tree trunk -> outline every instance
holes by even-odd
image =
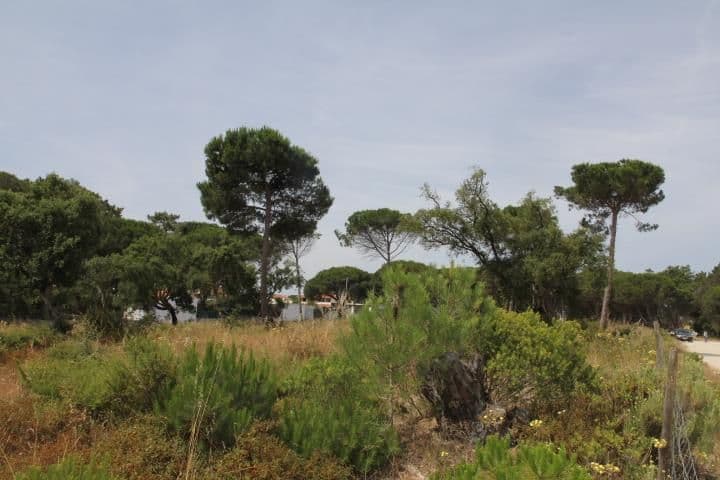
[[[53,306],[52,299],[52,286],[47,286],[39,293],[43,303],[43,315],[44,319],[51,322],[54,329],[62,333],[66,332],[70,329],[69,325],[63,319],[61,315],[57,315]]]
[[[178,320],[176,312],[176,310],[172,305],[168,305],[168,307],[167,308],[171,316],[171,320],[173,326],[178,324]]]
[[[610,312],[609,311],[609,305],[612,293],[612,285],[614,270],[614,264],[615,248],[617,228],[618,212],[614,211],[611,216],[610,235],[610,241],[608,254],[607,283],[604,292],[600,321],[600,328],[603,329],[608,328]]]
[[[40,294],[43,304],[42,310],[43,312],[43,319],[47,321],[54,321],[54,310],[52,306],[51,297],[51,287],[45,287]]]
[[[298,298],[299,316],[299,320],[302,321],[304,320],[303,314],[302,293],[302,283],[299,279],[300,277],[299,268],[297,269],[298,281]]]
[[[263,232],[260,271],[260,315],[265,323],[269,325],[272,321],[269,311],[268,278],[268,274],[270,258],[270,231],[272,219],[272,202],[271,191],[267,188],[265,198],[265,205],[264,228]]]

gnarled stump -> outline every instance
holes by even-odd
[[[426,375],[421,390],[423,395],[432,405],[434,414],[439,422],[446,421],[456,422],[467,421],[476,421],[480,413],[485,409],[488,397],[484,387],[484,366],[481,358],[478,354],[469,360],[461,359],[459,355],[453,352],[447,352],[433,361]]]

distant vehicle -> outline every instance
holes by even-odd
[[[674,332],[674,336],[679,339],[679,340],[684,341],[692,342],[697,334],[693,331],[688,329],[676,329]]]

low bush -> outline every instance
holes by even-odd
[[[14,480],[121,480],[110,473],[106,463],[100,462],[94,460],[88,463],[84,463],[74,457],[70,456],[58,463],[45,468],[34,467],[16,475]]]
[[[448,471],[435,476],[435,480],[473,480],[481,478],[501,480],[542,480],[546,479],[561,480],[591,480],[590,474],[574,462],[576,461],[562,449],[546,444],[524,444],[515,449],[511,449],[509,439],[491,436],[486,439],[486,444],[477,447],[474,463],[463,463],[452,468]],[[613,465],[602,465],[602,470],[612,474],[616,473]]]
[[[112,430],[97,443],[93,450],[98,455],[109,459],[110,472],[126,480],[175,480],[182,471],[186,456],[187,446],[177,437],[167,435],[164,424],[154,416],[147,416],[135,417],[122,423]]]
[[[332,454],[361,473],[367,473],[383,465],[393,456],[399,452],[399,441],[383,403],[377,400],[378,388],[369,378],[362,376],[357,368],[344,357],[336,356],[323,359],[312,360],[285,382],[284,392],[287,396],[278,406],[279,423],[278,434],[295,451],[307,458],[319,452]]]
[[[50,399],[59,399],[79,407],[95,412],[104,409],[111,397],[110,382],[117,359],[108,353],[101,350],[86,353],[87,345],[83,342],[70,340],[53,348],[46,357],[42,357],[26,362],[20,369],[21,376],[26,387],[34,393]]]
[[[370,297],[362,311],[351,319],[351,332],[342,340],[347,361],[358,371],[358,376],[366,382],[368,387],[377,389],[377,395],[385,400],[391,413],[395,411],[393,403],[404,401],[417,394],[419,388],[418,379],[435,358],[446,352],[467,353],[474,348],[472,341],[478,325],[495,310],[494,304],[484,292],[473,270],[457,268],[441,270],[428,270],[421,275],[408,273],[399,268],[390,267],[382,273],[383,295]]]
[[[114,364],[114,370],[109,380],[110,396],[107,408],[116,413],[127,414],[147,411],[151,410],[160,399],[160,395],[175,378],[175,358],[167,345],[156,343],[145,337],[134,337],[127,342],[124,349],[125,355],[122,360]]]
[[[233,480],[237,479],[270,480],[280,479],[293,480],[343,480],[353,478],[350,468],[342,464],[332,456],[324,452],[316,452],[306,459],[296,454],[271,433],[273,426],[265,422],[256,422],[251,429],[238,437],[236,446],[217,458],[213,458],[203,476],[206,480]]]
[[[239,353],[235,346],[225,347],[209,342],[202,357],[194,347],[188,350],[181,359],[178,366],[176,380],[165,388],[155,409],[166,421],[170,429],[191,440],[199,440],[207,446],[228,448],[234,445],[236,436],[246,430],[254,420],[268,417],[277,396],[277,382],[269,364],[263,360],[257,360],[250,354]]]
[[[396,433],[385,416],[378,413],[377,406],[362,403],[345,398],[338,398],[331,400],[308,399],[288,402],[283,406],[280,416],[279,435],[289,446],[306,458],[318,452],[330,453],[362,473],[367,473],[385,464],[394,455],[399,452],[399,440]]]
[[[169,349],[139,336],[128,342],[122,350],[117,350],[95,344],[85,340],[68,340],[52,347],[45,356],[26,362],[20,369],[23,382],[30,391],[46,398],[60,400],[95,413],[103,412],[121,414],[146,411],[152,407],[160,391],[174,376],[174,360]]]
[[[531,312],[518,313],[499,310],[479,324],[477,349],[486,358],[488,382],[494,399],[502,403],[517,402],[539,408],[545,404],[561,406],[572,393],[584,390],[595,391],[597,387],[595,372],[586,359],[586,350],[579,326],[572,321],[559,321],[552,325],[543,322],[539,315]]]
[[[44,322],[15,324],[15,323],[0,322],[0,355],[13,351],[28,348],[47,347],[57,341],[60,337],[51,327],[49,323]]]

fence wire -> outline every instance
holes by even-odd
[[[672,448],[671,460],[672,464],[671,468],[672,480],[699,480],[688,436],[688,426],[681,401],[679,392],[676,392],[674,401],[673,414],[673,423]]]

